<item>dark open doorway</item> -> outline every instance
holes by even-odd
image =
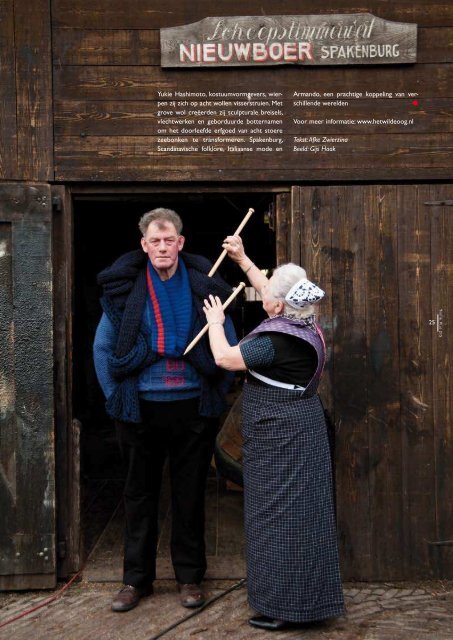
[[[214,261],[219,255],[223,238],[234,231],[250,206],[256,211],[242,233],[247,252],[261,268],[275,267],[275,235],[273,229],[274,194],[270,193],[212,193],[188,194],[172,193],[168,194],[125,195],[99,198],[86,196],[74,199],[74,314],[73,347],[73,414],[81,426],[81,475],[83,555],[88,554],[93,548],[119,502],[123,483],[123,470],[116,442],[113,422],[105,415],[104,399],[95,375],[92,358],[92,346],[95,332],[101,313],[99,302],[100,291],[96,283],[96,274],[111,263],[120,255],[139,246],[140,234],[137,223],[143,213],[158,206],[172,208],[180,214],[184,222],[185,250],[203,255]],[[264,317],[260,302],[250,302],[243,298],[237,306],[233,316],[239,338]],[[227,282],[235,287],[244,278],[239,268],[226,258],[219,270]]]

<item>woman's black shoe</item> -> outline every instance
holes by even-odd
[[[289,627],[290,623],[282,620],[271,618],[263,615],[259,615],[253,617],[249,619],[249,624],[255,627],[268,630],[281,630]]]

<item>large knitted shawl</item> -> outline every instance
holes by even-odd
[[[142,250],[138,249],[124,254],[98,275],[98,283],[104,288],[101,303],[103,309],[117,331],[118,337],[115,351],[109,359],[109,370],[118,384],[106,403],[106,409],[109,415],[120,421],[136,423],[141,422],[138,386],[138,377],[141,372],[160,357],[151,347],[150,329],[143,322],[143,313],[147,295],[146,272],[148,257]],[[187,356],[188,360],[201,376],[200,416],[218,417],[225,408],[225,392],[231,379],[231,375],[217,367],[211,353],[207,336],[203,337]],[[213,278],[207,275],[212,263],[201,256],[183,252],[179,255],[187,268],[193,301],[193,315],[190,334],[190,341],[207,322],[203,309],[203,300],[210,294],[216,295],[224,302],[231,293],[231,288],[217,273]]]

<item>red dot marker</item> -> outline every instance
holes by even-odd
[[[412,100],[412,105],[415,106],[419,106],[419,104],[418,100]]]

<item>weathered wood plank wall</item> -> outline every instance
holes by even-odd
[[[52,290],[51,236],[51,205],[50,186],[45,184],[26,185],[15,183],[5,183],[0,190],[0,413],[1,421],[0,444],[0,589],[49,588],[55,585],[55,467],[53,407]]]
[[[434,363],[433,392],[437,400],[434,406],[434,424],[436,475],[436,495],[439,506],[437,517],[437,542],[451,540],[453,525],[453,497],[451,491],[453,484],[453,432],[451,366],[453,347],[453,332],[451,328],[451,319],[453,315],[453,228],[452,220],[453,206],[453,194],[451,186],[433,185],[428,188],[428,202],[430,202],[432,232],[431,237],[432,267],[432,278],[431,289],[433,333],[433,359]],[[444,567],[453,565],[453,548],[447,544],[430,544],[430,552],[437,569],[437,576],[445,575]]]
[[[19,0],[0,0],[0,61],[2,73],[2,82],[0,88],[0,98],[2,102],[0,117],[0,180],[34,180],[49,181],[53,179],[53,130],[50,1],[46,0],[35,0],[32,4]]]
[[[329,354],[322,390],[336,419],[338,518],[344,578],[351,579],[415,579],[421,577],[449,578],[453,571],[453,552],[443,542],[451,540],[453,447],[450,376],[451,334],[447,320],[453,312],[452,279],[453,250],[451,216],[452,186],[387,186],[294,187],[292,191],[292,234],[301,236],[301,247],[288,244],[285,259],[300,260],[314,280],[327,287],[329,295],[320,310]]]
[[[174,1],[165,5],[147,0],[136,0],[132,3],[125,3],[121,0],[98,0],[90,3],[83,0],[58,0],[54,5],[54,21],[57,26],[91,29],[129,29],[158,28],[193,22],[213,14],[213,6],[211,0],[199,0],[195,3],[185,0]],[[424,25],[441,27],[452,23],[453,8],[449,0],[428,0],[424,2],[405,0],[400,0],[396,3],[383,3],[379,0],[359,0],[355,2],[344,0],[330,0],[328,4],[320,6],[318,0],[283,0],[277,4],[272,0],[248,0],[245,7],[243,0],[229,0],[223,6],[220,2],[216,7],[216,15],[223,16],[289,14],[289,15],[318,14],[322,8],[323,13],[330,14],[346,12],[370,12],[379,17],[397,21],[417,22]]]
[[[398,2],[334,0],[321,7],[318,0],[233,0],[213,6],[212,1],[160,3],[155,0],[35,0],[0,0],[0,65],[2,69],[0,127],[0,180],[73,182],[90,181],[194,182],[246,181],[251,190],[264,183],[357,180],[451,180],[453,160],[453,3],[448,0],[402,0]],[[338,456],[339,517],[346,578],[452,577],[452,548],[436,544],[451,538],[453,441],[449,379],[451,331],[444,330],[442,341],[427,320],[439,323],[451,312],[451,223],[444,200],[452,199],[451,187],[440,186],[295,188],[276,198],[279,221],[278,262],[287,256],[306,265],[329,291],[323,319],[330,358],[322,388],[339,425]],[[50,379],[51,332],[50,265],[42,251],[29,279],[22,261],[34,233],[43,242],[33,250],[49,249],[50,188],[5,186],[2,197],[0,276],[8,286],[0,292],[3,367],[0,389],[7,410],[0,464],[8,482],[3,535],[10,554],[2,567],[0,586],[52,585],[55,547],[53,467],[52,388],[39,386]],[[161,70],[158,28],[198,21],[214,12],[218,15],[253,15],[367,12],[388,20],[414,22],[419,25],[418,63],[412,66],[396,66],[197,70]],[[390,106],[376,100],[352,101],[340,110],[343,118],[415,117],[410,132],[397,125],[325,125],[325,133],[351,137],[350,151],[329,155],[195,153],[182,155],[157,152],[157,90],[265,91],[277,87],[285,93],[285,136],[296,135],[292,91],[418,91],[420,105],[393,98]],[[15,524],[32,527],[25,543],[32,552],[51,549],[51,556],[36,555],[29,563],[25,552],[13,561]],[[63,375],[55,389],[63,411],[58,428],[71,416]],[[30,456],[18,476],[10,454],[19,442]],[[66,326],[61,317],[57,325],[56,353],[66,357]],[[54,240],[71,244],[68,225],[55,217]],[[72,284],[56,278],[56,300],[64,307]],[[71,459],[73,444],[60,432],[61,466]],[[25,369],[25,349],[40,350],[41,366]],[[40,326],[28,317],[29,299],[43,290],[37,314]],[[46,466],[48,485],[34,481],[32,461]],[[21,277],[22,297],[14,308],[12,281]],[[310,106],[303,111],[306,119],[333,115]],[[77,530],[68,539],[73,560],[77,555]],[[16,356],[12,356],[12,316],[16,319]],[[11,407],[24,398],[26,415]],[[319,127],[307,125],[303,133],[318,135]],[[46,403],[43,411],[34,411],[39,399]],[[31,572],[28,582],[17,577],[23,572]],[[59,503],[69,489],[63,484]],[[30,416],[40,423],[31,429]],[[16,359],[21,368],[19,376],[14,369]],[[18,517],[14,500],[21,500]],[[19,386],[3,384],[14,378]],[[67,507],[66,518],[76,513]]]
[[[16,91],[15,68],[14,25],[13,0],[0,0],[0,14],[2,18],[0,22],[0,67],[2,74],[2,80],[0,84],[0,99],[1,103],[0,116],[0,178],[15,178],[17,174],[17,136],[16,113]]]
[[[453,88],[453,5],[449,2],[413,2],[383,3],[376,0],[358,3],[347,0],[331,2],[321,10],[326,14],[367,11],[387,20],[415,22],[419,25],[418,61],[416,65],[390,65],[365,67],[271,68],[264,70],[251,68],[211,70],[164,70],[160,69],[159,28],[195,22],[214,12],[211,2],[176,2],[167,7],[149,0],[139,0],[130,6],[121,1],[56,0],[53,4],[53,51],[55,90],[55,159],[57,180],[267,180],[416,179],[449,178],[453,159],[453,122],[451,109]],[[285,96],[285,135],[289,138],[299,132],[292,119],[297,114],[291,99],[293,90],[328,91],[360,90],[379,91],[414,91],[420,94],[420,106],[411,106],[408,99],[391,99],[391,105],[378,100],[354,100],[333,115],[344,117],[396,118],[414,117],[413,127],[371,125],[326,125],[321,133],[349,135],[350,142],[344,151],[331,154],[294,154],[290,146],[281,154],[191,152],[180,154],[157,151],[157,90],[228,91],[268,90],[277,87]],[[229,2],[215,6],[216,15],[307,14],[320,12],[320,5],[312,0],[278,2],[267,0],[260,2]],[[310,107],[303,111],[307,118],[332,116],[332,110]],[[304,126],[304,134],[319,134],[320,127]]]
[[[33,4],[15,0],[14,5],[16,60],[17,125],[18,178],[22,180],[32,180],[49,181],[53,179],[53,136],[52,101],[52,79],[50,62],[51,48],[50,0],[33,0]]]

